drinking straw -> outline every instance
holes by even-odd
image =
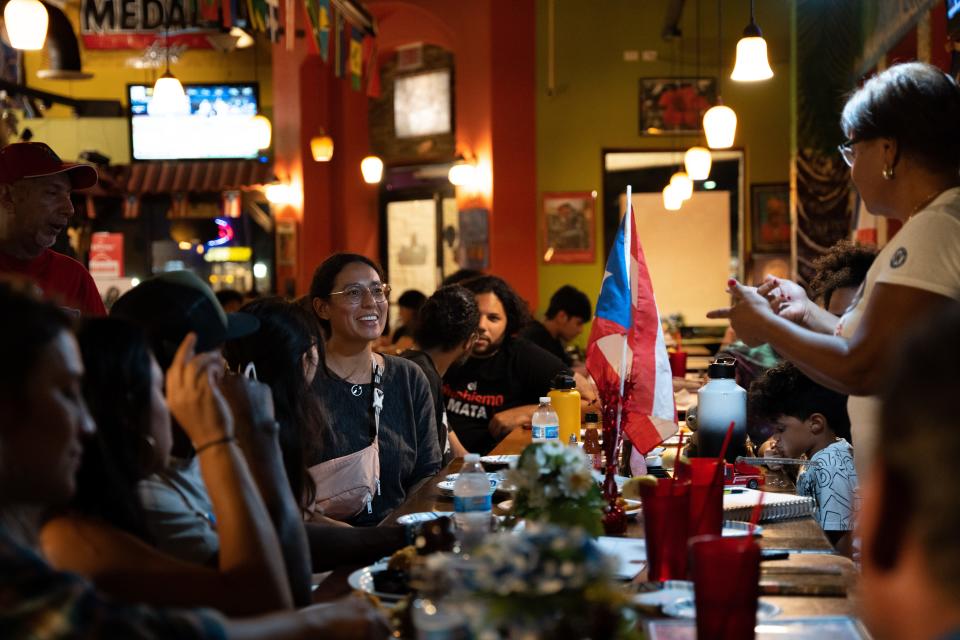
[[[732,439],[732,435],[735,425],[735,421],[731,421],[729,426],[724,440],[722,446],[719,456],[721,459],[725,458],[726,453],[729,445]]]
[[[680,431],[678,440],[677,451],[675,459],[674,468],[672,479],[674,483],[677,481],[678,470],[678,466],[680,463],[680,458],[682,454],[683,435],[684,435],[682,431]]]

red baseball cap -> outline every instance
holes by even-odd
[[[84,189],[94,186],[98,180],[97,170],[91,165],[80,163],[65,163],[46,143],[36,142],[17,142],[0,149],[0,184],[11,184],[19,180],[54,175],[66,172],[71,181],[72,189]]]

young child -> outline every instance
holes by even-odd
[[[853,462],[852,448],[849,442],[850,424],[846,409],[846,396],[822,387],[808,378],[790,363],[782,363],[766,372],[751,384],[749,395],[749,409],[753,418],[766,421],[773,425],[776,447],[780,455],[793,458],[804,457],[820,463],[806,466],[796,480],[797,494],[814,498],[816,505],[815,517],[837,550],[845,555],[851,555],[851,534],[858,481]]]

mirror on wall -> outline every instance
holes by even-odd
[[[676,212],[664,208],[662,191],[682,163],[683,151],[609,150],[603,152],[603,209],[605,238],[613,238],[626,205],[626,186],[632,185],[633,207],[638,233],[650,272],[661,318],[680,313],[686,326],[724,326],[727,321],[706,319],[706,311],[729,304],[725,283],[732,276],[743,280],[744,272],[744,154],[742,150],[713,151],[711,172],[707,180],[696,182],[693,194]]]

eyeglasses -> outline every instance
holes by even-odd
[[[351,285],[340,291],[330,293],[329,296],[339,295],[343,295],[348,304],[355,306],[360,305],[364,299],[365,295],[369,293],[375,303],[382,303],[387,301],[391,288],[389,284],[381,283],[374,283],[368,287],[360,284]]]
[[[854,137],[837,146],[838,150],[848,167],[852,167],[855,157],[854,145],[865,140],[864,138],[860,138]]]

